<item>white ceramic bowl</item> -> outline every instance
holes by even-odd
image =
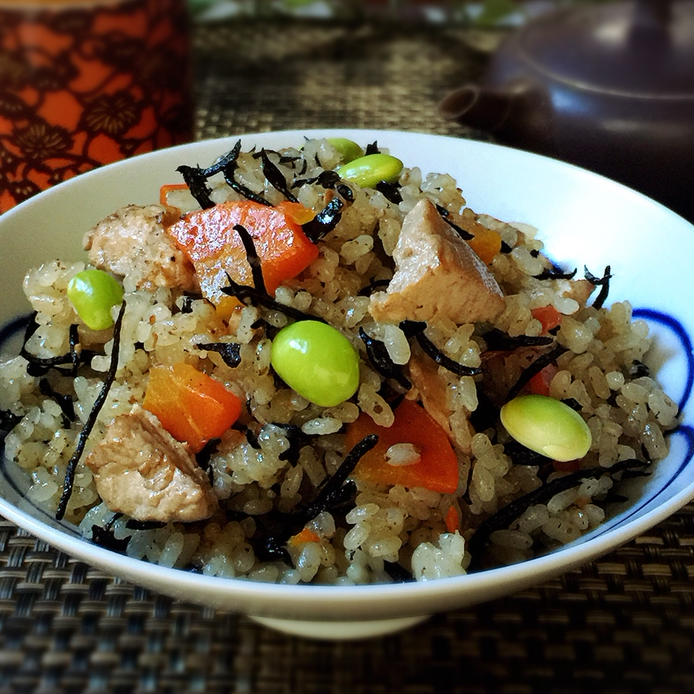
[[[694,497],[694,409],[690,401],[693,375],[691,337],[694,333],[694,226],[652,200],[607,179],[565,163],[516,150],[473,141],[403,132],[346,130],[342,131],[290,131],[242,136],[244,149],[254,145],[275,148],[302,143],[302,138],[341,135],[365,144],[376,140],[410,166],[454,175],[473,209],[510,221],[525,221],[538,227],[551,257],[566,267],[590,268],[597,275],[609,263],[613,274],[609,300],[630,299],[637,315],[649,321],[659,344],[651,360],[668,392],[683,408],[683,426],[670,437],[671,453],[635,492],[629,507],[590,534],[550,554],[531,561],[474,574],[424,583],[345,587],[276,585],[209,577],[134,560],[80,539],[75,532],[29,504],[16,490],[5,464],[0,479],[0,514],[45,541],[79,559],[138,584],[184,600],[245,613],[276,628],[315,637],[342,638],[375,635],[405,627],[434,612],[459,608],[515,592],[589,561],[646,531]],[[156,202],[160,183],[177,181],[176,167],[182,163],[207,165],[233,145],[237,137],[183,145],[113,164],[68,181],[37,196],[0,217],[0,285],[3,298],[0,313],[0,327],[29,309],[21,290],[23,274],[30,267],[52,257],[82,258],[81,239],[85,229],[123,204]]]

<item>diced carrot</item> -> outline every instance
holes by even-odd
[[[562,319],[562,315],[553,305],[548,305],[532,309],[531,310],[532,317],[541,322],[542,328],[542,332],[546,333],[560,325]]]
[[[395,411],[395,421],[390,428],[377,426],[369,416],[364,413],[346,429],[346,447],[350,449],[368,434],[377,434],[379,438],[378,444],[364,455],[355,468],[354,475],[357,479],[382,484],[393,485],[398,484],[408,487],[422,487],[445,493],[454,493],[458,487],[459,475],[457,458],[444,429],[415,401],[403,400]],[[386,453],[389,447],[399,443],[412,443],[420,452],[420,461],[407,465],[395,466],[386,462]]]
[[[280,210],[284,213],[297,224],[302,225],[312,220],[315,216],[315,212],[301,204],[289,201],[282,201],[275,206],[275,208]]]
[[[169,205],[168,199],[169,193],[173,191],[183,190],[188,189],[187,184],[183,183],[177,183],[175,184],[165,184],[160,187],[160,204],[165,205]]]
[[[320,542],[320,536],[315,532],[309,528],[303,528],[300,532],[294,535],[289,539],[289,543],[293,546],[296,547],[309,542]]]
[[[458,510],[455,505],[451,505],[445,515],[444,520],[445,526],[449,533],[453,533],[460,530],[460,514]]]
[[[187,442],[194,453],[201,450],[208,441],[221,435],[234,423],[240,414],[242,405],[241,400],[221,383],[187,363],[181,362],[171,366],[155,366],[150,369],[149,379],[143,403],[143,407],[153,413],[160,421],[165,429],[179,441]]]
[[[252,274],[242,242],[234,226],[239,224],[246,228],[253,240],[260,262],[267,291],[271,294],[285,281],[296,276],[318,257],[318,248],[306,236],[296,218],[302,218],[303,206],[285,203],[277,207],[271,207],[250,201],[221,203],[207,209],[193,211],[176,223],[168,227],[167,231],[181,249],[188,255],[196,270],[203,295],[216,305],[228,304],[231,312],[238,302],[221,291],[228,284],[227,273],[235,281],[244,285],[252,285]]]
[[[493,230],[488,229],[480,224],[476,224],[473,233],[475,237],[467,241],[469,245],[485,264],[490,264],[501,248],[501,237],[499,233]]]
[[[554,364],[549,364],[540,371],[529,380],[523,392],[548,396],[550,395],[550,386],[551,382],[558,370],[558,367]]]

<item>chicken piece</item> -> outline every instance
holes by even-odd
[[[459,324],[472,322],[493,320],[504,308],[503,294],[491,272],[468,245],[449,227],[429,200],[421,200],[406,216],[393,254],[396,270],[385,292],[376,292],[371,296],[369,311],[376,321],[395,323],[402,320],[429,321],[448,318]]]
[[[135,520],[167,522],[171,521],[190,522],[209,518],[217,509],[218,503],[207,475],[197,464],[187,446],[175,440],[162,426],[157,417],[136,404],[129,413],[116,417],[105,433],[104,437],[91,451],[85,462],[93,473],[98,494],[110,510],[126,514]]]
[[[198,283],[192,264],[165,231],[165,223],[172,221],[173,209],[160,205],[138,206],[129,204],[110,215],[100,222],[84,236],[83,245],[89,252],[89,260],[96,267],[120,276],[128,275],[134,279],[137,288],[152,289],[160,287],[179,288],[185,291],[198,291]]]
[[[429,358],[420,354],[412,356],[408,364],[409,370],[409,377],[413,387],[405,396],[409,399],[420,399],[423,407],[428,413],[445,431],[450,441],[466,454],[470,454],[471,449],[470,445],[472,432],[469,422],[465,421],[465,431],[459,430],[454,432],[451,426],[450,418],[453,413],[448,402],[448,391],[452,384],[451,380],[440,373],[437,365]]]

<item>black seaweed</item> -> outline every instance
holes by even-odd
[[[333,170],[324,170],[318,175],[313,177],[301,179],[297,179],[292,183],[292,188],[297,188],[307,184],[312,184],[317,183],[325,189],[333,189],[339,182],[341,180],[339,174]]]
[[[291,202],[298,202],[297,198],[292,194],[288,187],[287,182],[283,175],[277,167],[269,158],[265,149],[262,149],[260,153],[261,165],[263,174],[272,187],[285,196],[285,198]]]
[[[365,149],[365,155],[376,154],[380,153],[380,148],[379,150],[377,141],[374,141],[374,142],[367,145]]]
[[[56,519],[61,520],[65,513],[72,491],[76,466],[80,459],[89,436],[96,422],[99,413],[107,397],[109,391],[115,379],[118,366],[118,360],[120,348],[120,334],[126,303],[123,301],[114,325],[113,334],[113,343],[111,357],[108,371],[102,387],[94,403],[87,419],[78,436],[75,449],[67,465],[63,485],[63,489],[56,512]]]
[[[383,565],[384,570],[393,581],[393,582],[398,583],[413,582],[414,579],[411,573],[404,568],[400,563],[385,561]]]
[[[510,253],[513,249],[513,247],[506,242],[502,240],[501,245],[500,251],[502,254],[506,254]]]
[[[336,227],[341,219],[344,202],[338,197],[334,197],[312,220],[302,225],[303,231],[312,243],[316,243],[320,240]]]
[[[534,276],[534,278],[540,280],[573,279],[577,272],[577,268],[575,268],[571,271],[565,271],[558,266],[552,265],[552,267],[544,270],[539,274]]]
[[[401,367],[395,364],[390,357],[387,349],[384,343],[370,336],[360,326],[358,335],[365,345],[368,358],[373,367],[385,378],[395,380],[400,386],[406,390],[411,389],[411,383],[405,376]]]
[[[152,521],[138,520],[130,518],[126,522],[126,528],[133,530],[152,530],[159,529],[165,527],[168,523],[161,521]]]
[[[251,324],[251,328],[255,330],[262,328],[266,337],[272,341],[281,329],[281,328],[271,324],[264,317],[260,317]]]
[[[403,201],[400,192],[401,185],[398,182],[392,183],[382,180],[376,184],[375,188],[384,195],[388,201],[394,204],[398,204]]]
[[[214,351],[220,354],[225,364],[231,368],[235,368],[241,363],[241,357],[240,353],[241,345],[237,343],[216,342],[218,343],[200,343],[196,344],[196,347],[202,350],[209,351]]]
[[[541,454],[531,450],[514,440],[511,440],[504,443],[504,452],[511,460],[514,465],[527,465],[532,466],[536,465],[541,466],[551,463],[551,460]]]
[[[499,418],[499,409],[485,393],[478,388],[478,405],[476,409],[470,413],[469,420],[475,431],[482,432],[495,426],[496,423]]]
[[[284,451],[278,456],[280,460],[288,461],[293,466],[298,465],[300,451],[304,446],[310,443],[311,437],[303,432],[300,427],[291,424],[274,422],[273,425],[283,429],[286,437],[290,444],[288,449]]]
[[[299,156],[280,155],[279,160],[279,164],[290,164],[294,166],[295,162],[302,158]]]
[[[354,201],[354,195],[352,190],[347,184],[341,183],[336,186],[336,192],[343,198],[350,203]]]
[[[236,282],[227,274],[229,286],[221,289],[222,292],[230,296],[233,296],[245,303],[248,298],[251,302],[269,309],[278,311],[297,320],[314,320],[326,323],[325,319],[315,315],[306,313],[293,307],[287,306],[276,301],[267,294],[257,290],[253,287],[242,285]]]
[[[274,559],[289,560],[285,546],[290,537],[298,532],[322,511],[339,509],[350,503],[356,494],[356,486],[347,480],[361,458],[377,444],[378,436],[372,434],[365,437],[350,450],[336,472],[328,479],[312,502],[291,513],[274,512],[255,518],[259,528],[251,541],[257,556],[262,559]]]
[[[213,207],[214,203],[211,199],[211,190],[206,184],[207,177],[204,170],[186,165],[181,165],[176,169],[182,176],[191,193],[202,209],[207,209]]]
[[[68,428],[71,422],[75,420],[74,402],[72,398],[69,394],[63,394],[55,391],[49,382],[46,378],[39,379],[39,391],[58,404],[62,413],[64,428]]]
[[[197,299],[201,296],[189,295],[188,294],[183,296],[182,304],[180,310],[180,312],[184,314],[188,314],[192,312],[192,302]]]
[[[246,428],[244,434],[245,432],[245,437],[249,445],[255,450],[260,450],[261,447],[256,432],[249,428]]]
[[[565,404],[579,413],[582,409],[582,405],[576,399],[572,398],[567,398],[560,400]]]
[[[124,553],[130,540],[129,536],[118,540],[109,526],[103,527],[96,525],[92,525],[92,541],[97,544],[107,549],[121,553]]]
[[[494,531],[506,528],[528,508],[533,505],[545,503],[556,494],[576,486],[583,480],[593,477],[600,477],[605,474],[613,475],[619,472],[641,469],[648,466],[649,462],[636,459],[630,459],[615,463],[611,468],[595,467],[577,471],[555,479],[539,488],[516,499],[482,522],[468,542],[467,547],[472,556],[470,571],[479,568],[483,555],[484,549]]]
[[[466,240],[470,240],[474,238],[474,235],[463,229],[458,225],[453,222],[450,218],[450,212],[444,207],[436,203],[436,208],[443,220],[459,235],[461,239]]]
[[[39,326],[35,319],[37,314],[35,312],[29,317],[23,338],[23,343],[19,355],[28,361],[27,373],[32,376],[44,376],[51,368],[62,374],[74,376],[80,364],[89,361],[95,353],[90,350],[76,351],[79,345],[77,325],[73,324],[69,329],[69,351],[63,355],[47,358],[40,358],[30,353],[26,348],[27,342],[36,331]]]
[[[378,436],[374,434],[369,434],[360,441],[350,450],[337,470],[323,486],[316,499],[303,509],[303,513],[306,517],[306,522],[333,505],[340,496],[340,491],[347,478],[352,472],[361,458],[378,443]]]
[[[600,286],[600,291],[597,296],[592,305],[592,307],[598,310],[601,309],[609,293],[609,281],[612,276],[611,273],[611,265],[606,266],[602,278],[595,277],[584,265],[584,277],[595,286]]]
[[[226,183],[235,191],[247,199],[271,207],[271,203],[259,194],[251,190],[235,180],[235,172],[238,166],[237,160],[241,149],[241,140],[238,140],[231,151],[223,158],[221,166],[218,164],[217,170],[222,170]]]
[[[220,443],[221,439],[217,438],[212,438],[205,443],[202,449],[195,454],[196,462],[201,469],[209,472],[209,466],[211,457],[216,451]]]
[[[553,338],[544,336],[531,336],[521,335],[513,337],[498,329],[494,328],[481,335],[485,341],[487,350],[494,351],[511,351],[521,347],[538,346],[545,346],[553,343]]]
[[[557,345],[550,350],[539,357],[526,368],[516,382],[510,389],[507,395],[507,402],[520,393],[524,386],[538,373],[544,368],[555,361],[555,360],[568,349],[560,345]]]
[[[648,366],[644,363],[638,360],[633,360],[631,365],[628,370],[628,376],[633,379],[650,375],[650,370]]]
[[[424,352],[437,364],[445,368],[458,376],[470,376],[477,375],[482,373],[482,369],[478,367],[470,367],[460,364],[443,353],[424,333],[427,324],[423,322],[405,320],[400,323],[400,328],[409,336],[414,336],[417,342]]]
[[[261,262],[256,250],[254,242],[252,237],[245,227],[240,224],[236,224],[233,228],[239,235],[243,244],[247,259],[248,264],[250,265],[254,288],[267,295],[267,291],[263,275]]]

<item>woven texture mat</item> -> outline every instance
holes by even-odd
[[[694,506],[690,505],[646,534],[608,556],[533,589],[477,607],[437,616],[413,630],[370,641],[342,643],[314,642],[273,633],[241,617],[177,601],[131,585],[71,559],[6,522],[0,521],[0,693],[101,692],[274,692],[327,694],[460,692],[481,693],[682,693],[694,691],[694,625],[692,604],[694,571]],[[485,57],[470,48],[470,33],[452,28],[275,24],[203,26],[196,31],[197,137],[202,138],[264,130],[341,126],[387,128],[471,136],[481,135],[440,120],[435,106],[447,89],[478,75]]]

